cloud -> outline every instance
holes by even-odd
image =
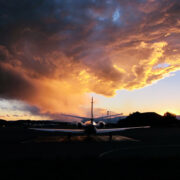
[[[149,0],[110,0],[106,1],[80,0],[75,1],[67,0],[40,0],[34,1],[26,0],[22,2],[15,0],[13,2],[9,0],[1,0],[0,5],[0,94],[1,98],[22,100],[30,105],[38,108],[41,113],[58,113],[81,112],[81,106],[85,103],[86,93],[93,92],[107,96],[112,96],[120,89],[127,89],[131,90],[141,88],[165,77],[170,73],[180,69],[180,46],[179,42],[180,30],[180,22],[179,18],[180,12],[180,4],[178,0],[161,0],[157,1]],[[168,66],[160,66],[163,64],[168,64]]]
[[[0,64],[0,93],[1,97],[11,99],[11,98],[15,98],[25,100],[24,97],[28,97],[33,90],[34,88],[32,83],[30,82],[19,72],[10,67],[6,66],[5,66],[2,64]]]

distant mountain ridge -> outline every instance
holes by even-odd
[[[97,124],[100,121],[106,122],[107,126],[117,127],[116,126],[120,127],[141,126],[149,126],[156,127],[173,126],[180,127],[180,115],[176,115],[169,113],[167,113],[163,116],[160,115],[154,112],[148,112],[144,113],[136,112],[134,113],[133,113],[128,116],[122,116],[121,114],[117,114],[112,116],[107,116],[95,118],[94,120]],[[77,123],[77,118],[80,121],[85,122],[90,120],[90,118],[82,117],[71,115],[66,115],[68,118],[68,120],[70,119],[73,121],[68,121],[66,123],[65,119],[61,120],[60,119],[52,120],[26,120],[8,121],[1,119],[0,120],[0,126],[3,127],[8,126],[29,127],[58,127],[71,126],[75,126]]]

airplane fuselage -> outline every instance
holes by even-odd
[[[87,125],[84,127],[84,129],[86,134],[88,135],[92,135],[97,133],[97,130],[95,126],[91,124]]]

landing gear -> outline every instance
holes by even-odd
[[[68,139],[69,142],[71,140],[71,136],[72,136],[70,132],[67,137]]]
[[[109,133],[109,142],[113,141],[112,140],[112,133]]]

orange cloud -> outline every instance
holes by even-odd
[[[17,8],[15,4],[7,10],[8,16],[0,16],[3,23],[0,35],[1,40],[0,47],[0,97],[8,99],[16,99],[24,101],[30,105],[38,107],[42,113],[70,113],[81,112],[81,107],[85,102],[88,93],[93,92],[107,96],[112,96],[120,89],[127,89],[131,90],[144,87],[153,83],[167,76],[171,73],[180,69],[180,50],[179,39],[180,35],[179,27],[180,23],[179,18],[179,9],[178,1],[168,1],[165,4],[163,0],[157,1],[149,0],[140,2],[137,0],[133,1],[111,1],[98,3],[90,1],[86,2],[80,1],[67,6],[66,2],[51,1],[51,7],[47,2],[42,6],[35,7],[30,11],[25,11],[28,7],[23,7],[22,11],[13,16],[16,21],[7,20]],[[118,9],[118,16],[113,20],[114,14]]]

